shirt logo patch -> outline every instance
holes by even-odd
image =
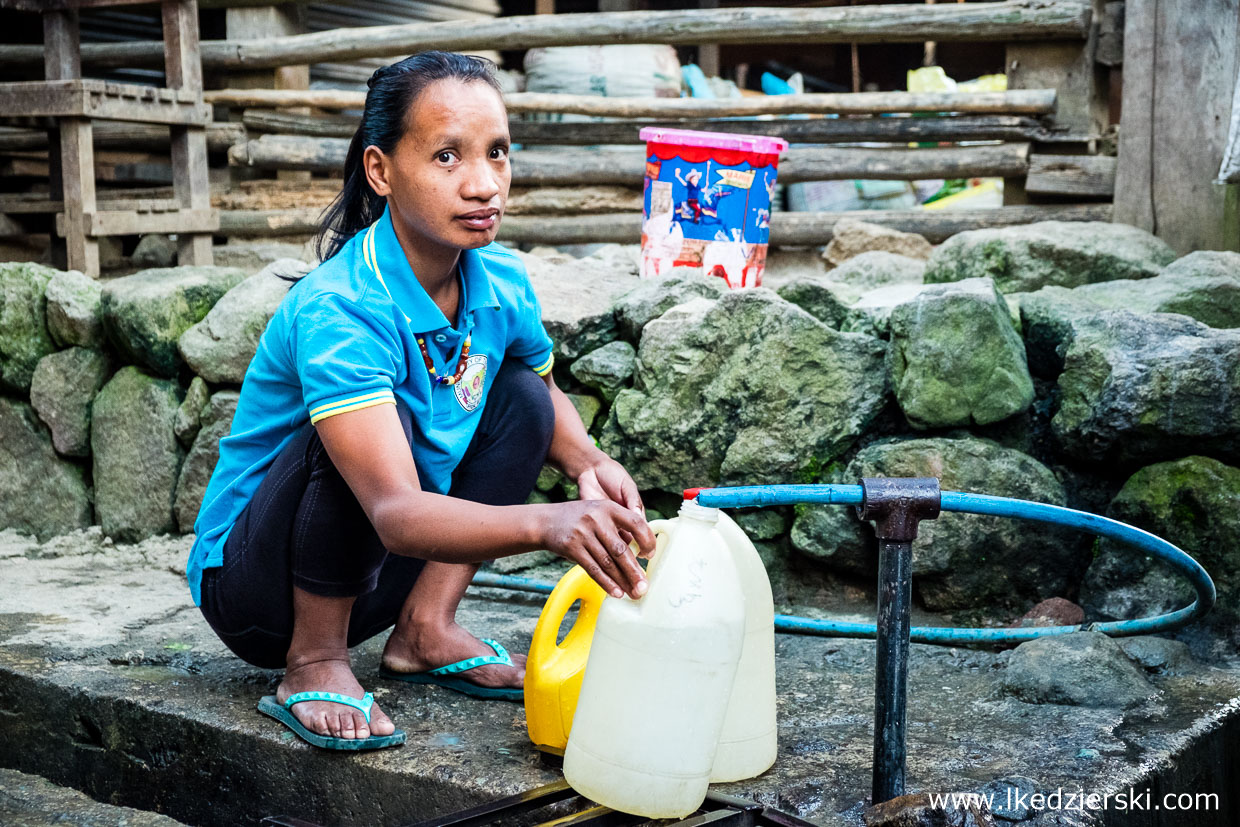
[[[465,369],[460,380],[452,386],[454,390],[457,401],[466,412],[472,412],[478,407],[482,400],[484,391],[487,368],[487,356],[483,354],[474,354],[469,356]]]

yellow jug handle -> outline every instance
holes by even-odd
[[[537,651],[548,665],[557,661],[581,642],[581,638],[590,639],[598,613],[606,594],[580,566],[573,566],[561,579],[548,598],[543,608],[531,642],[531,653]],[[557,634],[564,618],[578,599],[582,601],[576,620],[563,642],[556,644]]]

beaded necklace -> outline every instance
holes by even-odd
[[[418,336],[416,340],[433,384],[454,385],[461,379],[466,368],[473,334],[469,334],[465,339],[455,372],[452,376],[438,376],[423,336]],[[365,260],[391,299],[391,293],[379,270],[374,245],[374,234],[378,221],[371,225],[363,242],[363,252]],[[460,271],[460,265],[458,261],[458,278],[464,278]],[[406,321],[410,320],[406,314]]]
[[[442,376],[438,375],[425,343],[424,337],[418,335],[417,342],[422,356],[431,379],[434,384],[453,385],[459,381],[464,373],[469,356],[472,334],[465,339],[454,375],[450,376]]]

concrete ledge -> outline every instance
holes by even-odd
[[[234,825],[281,812],[326,824],[405,824],[527,789],[559,778],[528,744],[521,705],[469,699],[434,687],[392,686],[375,678],[382,640],[360,646],[353,661],[360,679],[410,738],[404,748],[348,756],[314,750],[253,710],[258,697],[273,690],[279,673],[250,667],[223,650],[190,602],[179,570],[189,542],[181,538],[113,548],[86,533],[39,546],[0,533],[0,765],[39,775],[113,803],[164,813],[189,824]],[[1131,710],[1026,704],[999,693],[999,681],[1009,654],[913,646],[908,735],[910,791],[968,791],[1009,775],[1031,776],[1039,789],[1106,793],[1150,786],[1153,795],[1214,791],[1221,797],[1218,812],[1083,815],[1047,811],[1027,824],[1231,825],[1238,822],[1240,766],[1233,747],[1240,735],[1240,671],[1234,664],[1202,665],[1174,677],[1151,677],[1160,694]],[[721,792],[754,798],[826,825],[858,824],[870,783],[873,647],[869,641],[780,636],[777,644],[781,745],[776,767],[759,779],[720,787]],[[484,590],[466,600],[460,620],[520,652],[529,640],[541,604],[526,596]],[[637,716],[648,698],[626,712]]]

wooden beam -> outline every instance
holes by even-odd
[[[834,224],[842,218],[852,218],[920,234],[937,243],[958,232],[987,227],[1002,227],[1048,220],[1077,221],[1109,221],[1111,214],[1110,204],[1083,204],[1079,205],[1032,205],[981,210],[886,210],[816,213],[777,212],[772,216],[771,243],[778,246],[820,245],[830,241]],[[506,243],[639,243],[641,213],[625,213],[568,217],[528,216],[505,216],[498,237]],[[317,232],[320,208],[306,208],[291,210],[251,211],[221,211],[219,234],[229,236],[309,235]]]
[[[792,148],[783,154],[778,177],[781,183],[859,178],[902,180],[991,176],[1023,176],[1028,169],[1028,144],[1016,143],[935,149],[875,148]],[[640,185],[644,174],[646,154],[642,148],[597,151],[574,151],[554,152],[518,151],[511,154],[514,186]],[[342,171],[349,141],[338,138],[266,135],[233,147],[229,153],[230,164],[271,169],[299,169],[326,172]]]
[[[1090,27],[1091,9],[1087,0],[1004,0],[1000,2],[939,5],[912,4],[819,8],[732,8],[713,10],[651,11],[517,16],[500,18],[340,29],[276,38],[203,42],[203,68],[233,70],[399,56],[434,48],[454,51],[527,49],[535,47],[629,43],[692,45],[715,43],[835,43],[922,42],[926,40],[981,42],[1054,39],[1083,41]],[[88,44],[82,48],[82,62],[96,67],[113,68],[159,64],[163,45],[149,41],[111,44]],[[0,45],[0,70],[40,62],[42,53],[33,47]]]
[[[1045,143],[1084,142],[1088,137],[1048,126],[1037,118],[1013,115],[972,115],[952,117],[875,117],[743,119],[656,121],[547,122],[510,119],[509,126],[513,143],[571,145],[640,144],[639,131],[647,126],[782,137],[792,143],[833,143],[867,141],[887,142],[1032,141]],[[342,115],[304,115],[274,110],[246,109],[241,120],[251,132],[320,137],[352,138],[358,124],[358,117]],[[5,148],[5,136],[0,132],[0,148]]]
[[[1043,115],[1056,110],[1056,91],[1052,88],[1001,92],[967,93],[915,93],[897,92],[825,93],[716,99],[670,98],[630,98],[542,93],[511,93],[504,96],[509,114],[538,113],[558,113],[620,118],[715,118],[795,114],[830,114],[947,113]],[[291,90],[226,89],[204,92],[204,100],[209,103],[232,106],[277,108],[306,106],[334,110],[361,110],[365,101],[365,93],[336,90]]]
[[[1029,167],[1025,184],[1026,191],[1033,194],[1102,197],[1110,198],[1114,195],[1117,158],[1110,156],[1067,155],[1053,155],[1031,154],[1029,158]]]
[[[174,90],[91,79],[70,78],[47,81],[24,81],[0,84],[0,109],[6,116],[94,118],[98,119],[181,125],[189,124],[203,126],[211,120],[212,114],[210,107]]]
[[[1240,64],[1240,17],[1236,0],[1202,0],[1186,6],[1164,0],[1129,0],[1125,11],[1123,109],[1115,198],[1115,219],[1154,232],[1182,254],[1195,250],[1240,250],[1240,220],[1235,213],[1240,185],[1214,182],[1226,146],[1233,88]]]
[[[94,145],[97,149],[168,150],[170,138],[168,126],[102,121],[94,125],[93,132]],[[30,129],[13,129],[0,131],[0,151],[47,150],[49,144],[46,130]],[[226,152],[230,146],[246,139],[246,129],[241,123],[211,123],[206,126],[207,149],[212,152]]]

